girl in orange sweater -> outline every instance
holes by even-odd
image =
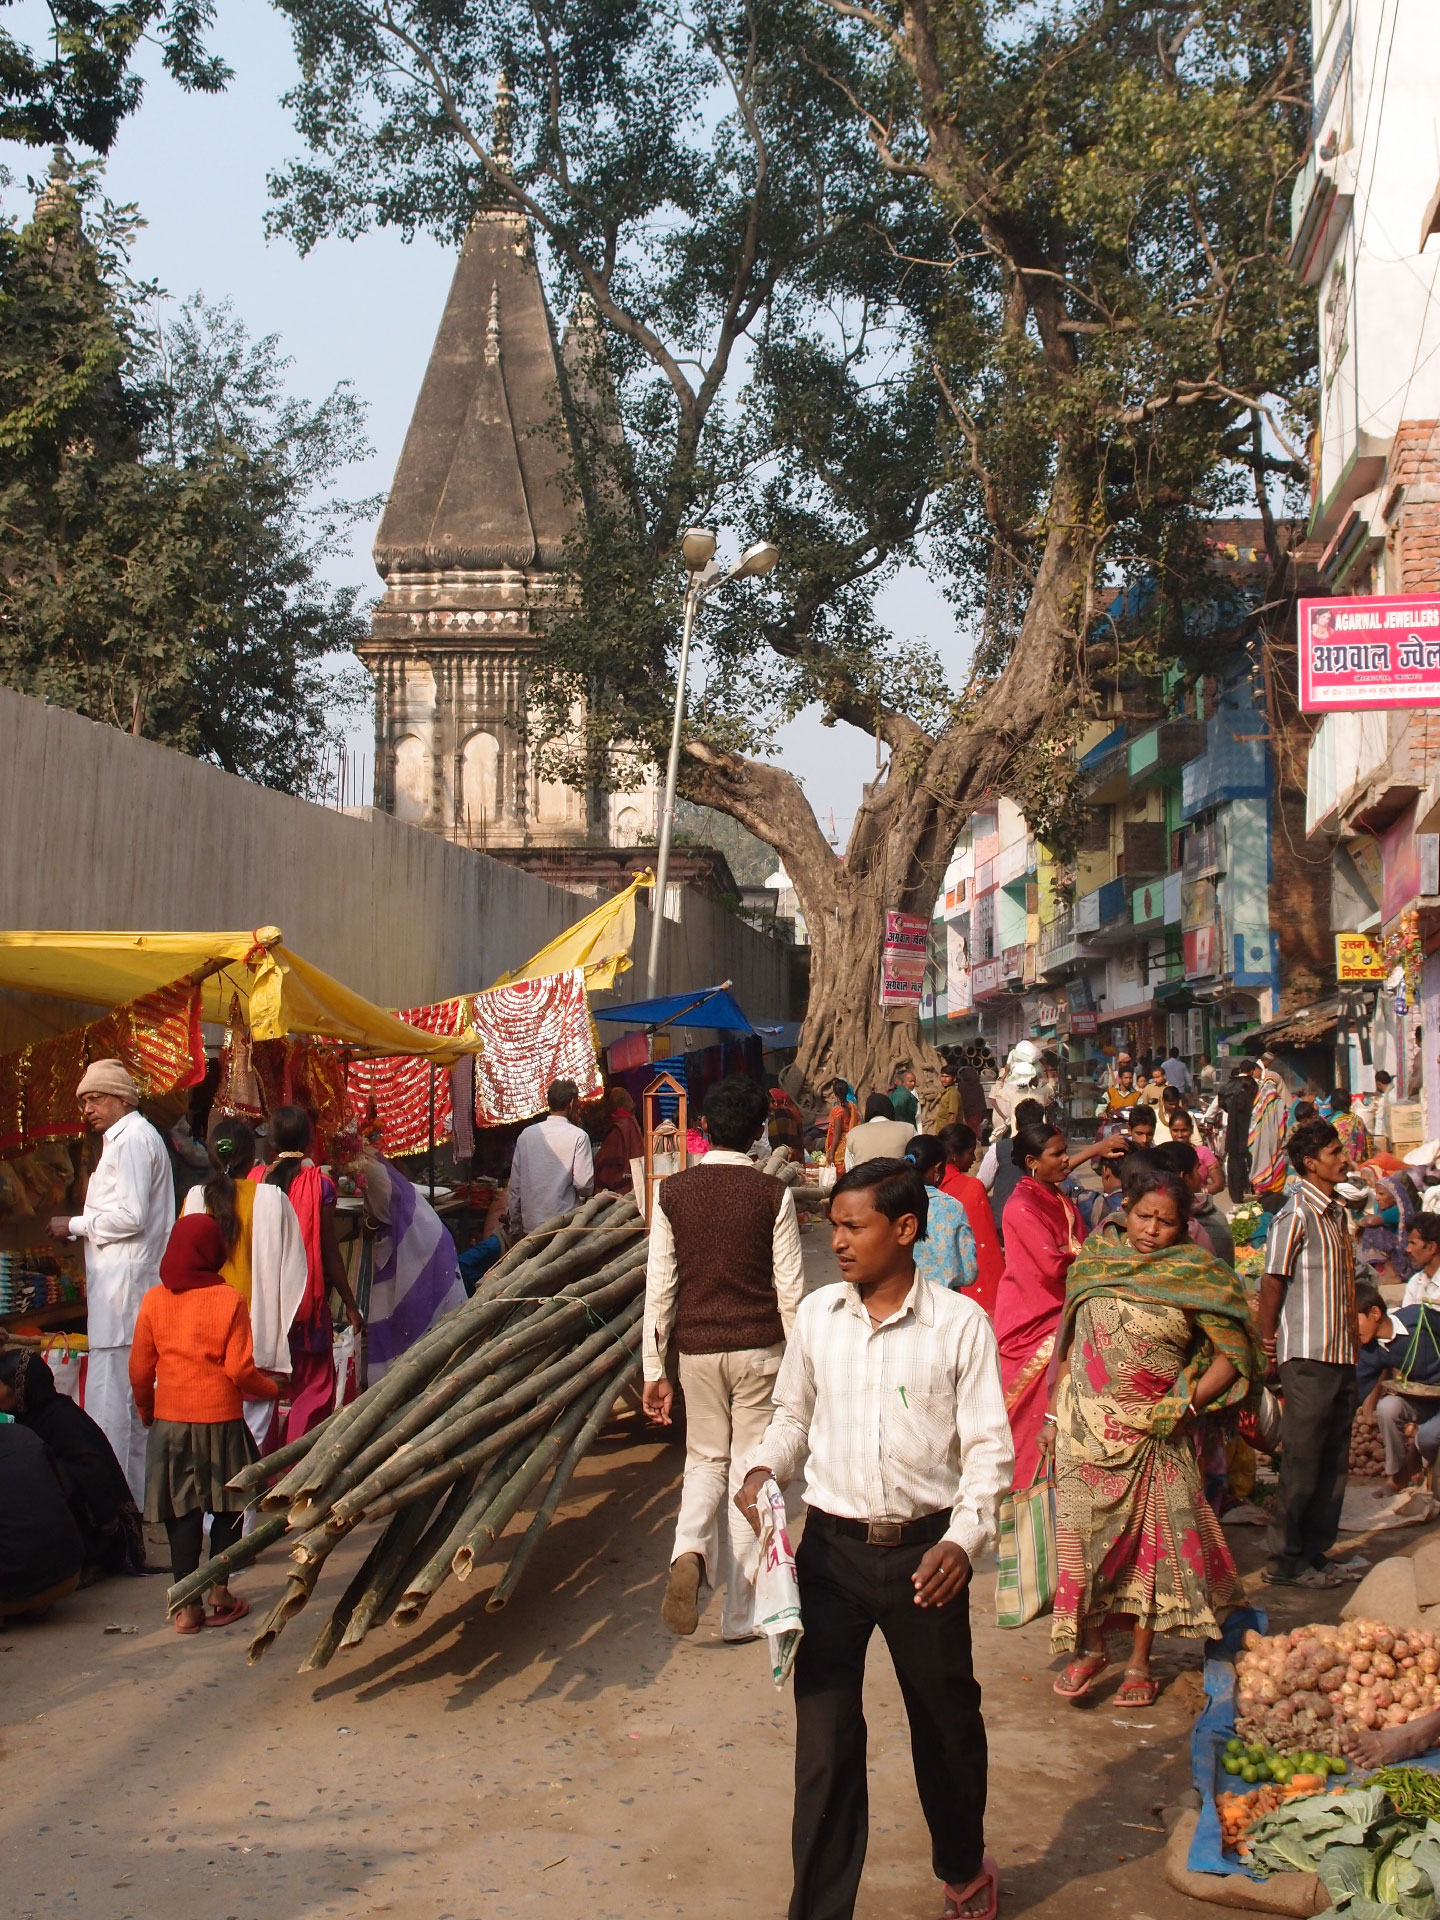
[[[141,1302],[128,1370],[136,1405],[149,1434],[146,1457],[145,1518],[167,1526],[175,1582],[199,1568],[205,1513],[212,1514],[211,1556],[221,1554],[241,1536],[244,1496],[230,1491],[227,1481],[259,1455],[242,1415],[242,1399],[275,1398],[278,1384],[255,1367],[248,1309],[219,1271],[228,1251],[221,1226],[206,1214],[193,1214],[177,1219],[160,1266],[161,1285],[149,1290]],[[224,1627],[250,1611],[221,1581],[211,1588],[210,1625]],[[197,1601],[178,1610],[176,1632],[193,1635],[206,1624],[205,1607]]]

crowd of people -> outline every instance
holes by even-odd
[[[140,1111],[140,1089],[122,1062],[92,1062],[76,1090],[81,1116],[101,1142],[79,1212],[49,1221],[52,1237],[84,1244],[88,1346],[82,1406],[58,1391],[53,1371],[34,1347],[8,1343],[0,1361],[0,1492],[0,1617],[41,1613],[83,1581],[107,1572],[146,1572],[143,1521],[166,1530],[175,1581],[197,1573],[207,1550],[217,1567],[206,1604],[198,1597],[174,1616],[180,1635],[242,1619],[249,1606],[229,1589],[222,1556],[241,1533],[242,1501],[227,1484],[239,1468],[313,1431],[337,1404],[334,1299],[355,1335],[367,1330],[339,1248],[337,1179],[320,1165],[313,1119],[301,1106],[281,1106],[260,1126],[216,1113],[198,1136],[189,1116],[180,1182],[173,1147]],[[374,1250],[369,1325],[372,1372],[378,1373],[464,1295],[454,1244],[430,1205],[404,1174],[356,1138],[328,1143],[361,1199]]]
[[[676,1386],[702,1381],[699,1429],[688,1438],[681,1509],[661,1611],[672,1632],[695,1633],[707,1590],[724,1591],[723,1637],[754,1631],[755,1538],[770,1479],[807,1512],[796,1562],[805,1632],[797,1654],[793,1920],[852,1913],[865,1847],[864,1650],[877,1627],[890,1649],[909,1719],[916,1778],[949,1920],[979,1920],[996,1912],[995,1864],[983,1852],[985,1745],[970,1644],[968,1582],[1005,1497],[1052,1478],[1057,1546],[1051,1633],[1055,1694],[1071,1704],[1089,1699],[1124,1641],[1114,1707],[1148,1711],[1162,1688],[1151,1658],[1156,1636],[1211,1639],[1242,1590],[1221,1523],[1237,1447],[1279,1465],[1263,1578],[1276,1586],[1327,1589],[1359,1574],[1335,1554],[1355,1410],[1378,1404],[1394,1486],[1440,1458],[1440,1402],[1402,1391],[1440,1377],[1440,1186],[1434,1214],[1383,1132],[1385,1089],[1366,1108],[1343,1094],[1293,1096],[1274,1060],[1110,1060],[1096,1094],[1095,1139],[1072,1143],[1064,1122],[1075,1101],[1052,1056],[1025,1042],[1000,1066],[974,1052],[944,1060],[937,1094],[920,1103],[908,1068],[869,1092],[835,1077],[803,1139],[819,1158],[840,1282],[803,1292],[783,1181],[755,1164],[766,1121],[764,1098],[726,1083],[705,1107],[711,1151],[661,1188],[645,1313],[645,1407],[660,1421],[675,1418]],[[1242,1199],[1264,1210],[1263,1279],[1238,1274],[1230,1211]],[[1404,1280],[1404,1300],[1388,1306],[1379,1286]]]

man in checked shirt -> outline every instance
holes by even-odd
[[[912,1249],[927,1227],[927,1188],[908,1161],[865,1161],[837,1182],[831,1200],[832,1245],[844,1280],[809,1295],[799,1308],[775,1388],[776,1411],[735,1499],[755,1526],[757,1490],[769,1476],[783,1485],[806,1466],[808,1514],[796,1559],[804,1631],[794,1669],[796,1716],[796,1793],[791,1837],[795,1878],[789,1920],[851,1920],[867,1846],[868,1801],[862,1688],[867,1645],[877,1625],[886,1640],[906,1704],[918,1793],[931,1836],[933,1869],[943,1884],[946,1920],[993,1920],[998,1905],[998,1870],[983,1849],[988,1753],[973,1665],[967,1589],[974,1560],[995,1532],[997,1504],[1012,1482],[1013,1454],[993,1331],[984,1310],[962,1294],[931,1286],[916,1274]]]
[[[1346,1211],[1334,1191],[1350,1168],[1346,1150],[1333,1124],[1318,1119],[1300,1123],[1289,1136],[1285,1150],[1299,1180],[1269,1229],[1258,1316],[1262,1346],[1270,1366],[1277,1369],[1283,1398],[1279,1482],[1268,1542],[1272,1559],[1261,1577],[1270,1584],[1311,1588],[1338,1587],[1345,1577],[1327,1558],[1337,1538],[1347,1477],[1351,1432],[1357,1405],[1355,1259]]]

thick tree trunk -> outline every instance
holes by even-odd
[[[959,833],[976,805],[1007,790],[1026,756],[1068,753],[1065,719],[1080,697],[1075,677],[1094,559],[1077,488],[1062,465],[1032,597],[1011,661],[976,703],[974,717],[932,739],[904,715],[836,702],[834,714],[885,740],[892,751],[887,771],[866,791],[843,858],[831,850],[795,777],[783,769],[690,741],[685,784],[688,796],[734,817],[779,853],[799,897],[813,949],[809,1003],[798,1061],[811,1092],[839,1073],[862,1093],[889,1087],[896,1064],[909,1059],[921,1074],[922,1092],[933,1092],[934,1053],[921,1038],[917,1012],[897,1016],[879,1005],[885,915],[890,909],[930,918]]]

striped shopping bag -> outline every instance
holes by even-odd
[[[1050,1611],[1054,1603],[1057,1567],[1055,1531],[1054,1485],[1047,1464],[1043,1458],[1029,1487],[1006,1495],[1000,1504],[996,1601],[997,1624],[1003,1628],[1018,1628]]]

